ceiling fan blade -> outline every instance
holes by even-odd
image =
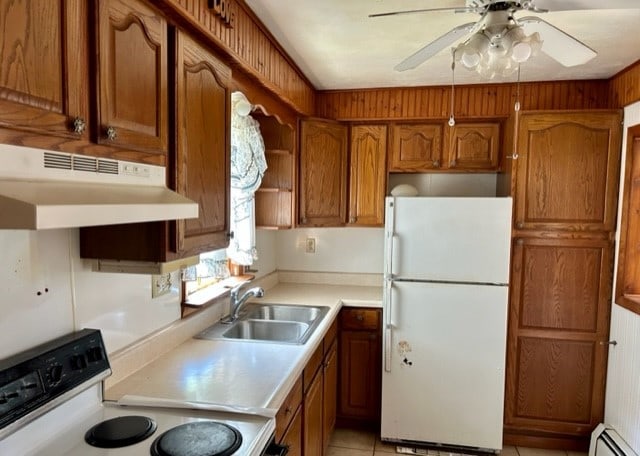
[[[415,68],[442,50],[451,45],[458,40],[471,32],[478,23],[479,22],[473,22],[458,26],[428,44],[404,60],[393,68],[397,71],[403,71]]]
[[[434,8],[420,9],[397,11],[383,13],[369,14],[368,17],[372,18],[399,15],[428,12],[445,11],[452,11],[456,13],[468,12],[479,13],[483,11],[483,8],[471,7],[447,7],[443,8]]]
[[[584,64],[593,58],[598,54],[594,50],[570,35],[538,17],[530,17],[518,18],[518,23],[522,25],[527,35],[535,32],[539,33],[543,40],[542,51],[566,67],[570,67]]]
[[[551,12],[562,11],[582,10],[605,9],[638,9],[640,6],[637,0],[563,0],[562,2],[555,0],[534,0],[535,6],[539,8],[546,9]]]

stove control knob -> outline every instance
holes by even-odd
[[[80,370],[86,368],[88,363],[87,364],[87,359],[85,355],[76,355],[72,357],[71,356],[70,362],[71,360],[71,367],[75,370]]]
[[[62,375],[63,370],[61,365],[57,364],[54,364],[47,369],[46,374],[49,384],[54,385],[60,382]]]
[[[99,347],[92,347],[88,349],[86,354],[89,362],[95,362],[102,361],[104,358],[103,352],[101,348]]]

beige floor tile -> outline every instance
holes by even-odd
[[[502,449],[500,456],[519,456],[517,450],[515,446],[505,445]]]
[[[327,456],[373,456],[373,450],[365,450],[349,448],[336,447],[328,446]]]
[[[375,443],[375,436],[372,432],[348,429],[336,429],[333,433],[329,445],[335,447],[347,448],[365,450],[370,450],[372,454]]]
[[[566,456],[566,452],[562,450],[554,450],[534,448],[522,447],[517,447],[517,450],[520,456]]]
[[[381,441],[379,436],[376,437],[375,448],[375,454],[383,454],[396,453],[396,449],[397,445],[388,443],[385,443]]]

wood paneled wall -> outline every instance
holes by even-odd
[[[228,26],[208,8],[208,0],[156,0],[155,3],[169,13],[169,17],[180,23],[187,22],[208,38],[222,51],[229,55],[235,65],[255,78],[268,89],[273,92],[296,111],[304,115],[313,115],[315,107],[315,90],[258,19],[242,0],[227,0],[234,16],[232,27]]]
[[[612,108],[621,108],[635,102],[640,100],[640,59],[639,61],[625,69],[610,79],[610,103]]]
[[[449,86],[432,86],[428,87],[388,88],[317,92],[317,116],[339,120],[403,119],[446,118],[450,115],[450,102],[451,90]],[[577,109],[589,109],[608,108],[609,93],[607,80],[596,81],[560,81],[520,84],[519,97],[522,110]],[[508,117],[513,110],[518,88],[515,83],[455,86],[455,116],[463,118],[485,118]]]

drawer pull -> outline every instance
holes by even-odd
[[[364,321],[364,316],[361,314],[357,314],[356,316],[356,320],[360,321],[360,322]]]

